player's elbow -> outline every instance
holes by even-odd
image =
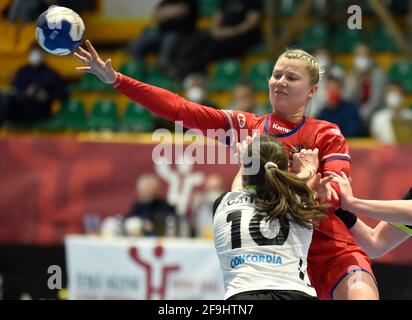
[[[373,237],[366,247],[364,247],[364,248],[368,255],[371,259],[376,259],[381,257],[386,254],[389,250],[385,247],[383,243],[377,239]]]

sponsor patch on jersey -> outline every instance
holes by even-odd
[[[283,127],[276,123],[273,123],[272,128],[284,133],[288,133],[292,131],[293,130]]]
[[[246,263],[265,264],[283,265],[283,260],[281,256],[277,255],[239,255],[234,257],[230,260],[230,265],[233,270],[235,268]]]
[[[246,118],[244,114],[240,113],[237,115],[238,123],[240,128],[244,128],[246,124]]]
[[[337,128],[331,128],[330,131],[336,135],[342,135],[340,130]]]

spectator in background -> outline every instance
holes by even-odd
[[[156,26],[155,30],[150,32],[144,33],[131,44],[131,49],[136,59],[140,60],[144,60],[147,54],[152,53],[159,53],[158,65],[161,70],[167,73],[169,67],[173,62],[174,55],[177,47],[182,43],[184,38],[190,34],[195,30],[197,17],[197,5],[195,0],[162,0],[155,9],[153,15],[153,19]]]
[[[361,118],[357,107],[350,102],[343,99],[342,96],[342,81],[338,78],[329,77],[326,82],[326,97],[327,101],[325,106],[321,111],[317,119],[328,121],[337,124],[342,132],[343,135],[347,137],[360,137],[364,136],[364,130]]]
[[[376,139],[381,143],[386,144],[396,143],[396,138],[393,126],[393,118],[412,118],[412,113],[410,110],[404,109],[404,94],[402,86],[398,83],[392,82],[394,83],[389,83],[386,89],[384,103],[384,108],[378,111],[372,116],[370,132],[372,136]]]
[[[261,40],[261,27],[260,25],[262,5],[260,0],[253,1],[247,0],[226,0],[221,2],[220,6],[217,12],[213,15],[211,25],[208,31],[193,35],[178,52],[178,57],[175,66],[177,76],[182,79],[189,74],[194,73],[206,73],[206,67],[210,62],[226,58],[240,57],[250,48]]]
[[[232,110],[236,110],[243,111],[256,114],[261,116],[268,113],[264,106],[257,104],[256,100],[256,96],[254,91],[251,85],[247,82],[240,82],[234,87],[233,92],[233,100],[230,105],[228,109]]]
[[[225,183],[223,179],[220,175],[214,174],[210,174],[206,179],[203,192],[199,196],[193,212],[193,216],[195,232],[196,237],[211,238],[213,234],[213,225],[212,221],[213,215],[213,207],[215,200],[225,191]]]
[[[373,113],[377,110],[384,98],[384,91],[386,84],[386,75],[374,62],[371,58],[369,48],[364,44],[359,44],[354,48],[353,59],[353,70],[348,75],[345,80],[344,97],[354,104],[359,106],[359,111],[365,127],[369,128],[371,118]]]
[[[137,198],[126,218],[139,218],[141,222],[141,234],[144,236],[165,236],[165,223],[168,216],[176,217],[175,209],[170,205],[167,202],[162,196],[160,181],[158,177],[152,174],[145,174],[140,176],[136,183]]]
[[[37,20],[38,16],[46,10],[49,6],[57,4],[57,0],[13,0],[8,10],[7,19],[10,22],[19,22],[24,24],[32,22]]]
[[[208,101],[207,96],[207,82],[205,77],[201,74],[193,74],[186,77],[183,83],[185,97],[189,100],[200,104],[216,108],[216,106],[212,102]]]
[[[309,111],[309,116],[313,118],[317,118],[323,107],[327,104],[326,89],[326,80],[330,77],[341,79],[345,76],[343,68],[339,65],[333,63],[329,50],[325,47],[320,47],[313,52],[313,56],[317,59],[321,69],[321,76],[319,81],[317,94],[312,98],[308,109]]]
[[[20,68],[15,75],[12,81],[11,90],[2,96],[0,102],[0,124],[6,119],[17,124],[30,125],[34,124],[39,121],[47,119],[52,115],[52,104],[56,101],[62,102],[67,99],[68,95],[67,86],[63,79],[50,67],[45,63],[42,50],[36,46],[32,46],[28,56],[28,64]]]

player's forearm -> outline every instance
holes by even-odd
[[[182,121],[184,127],[188,128],[199,129],[205,134],[208,129],[222,129],[226,130],[228,125],[225,115],[222,111],[197,104],[189,101],[167,90],[138,81],[121,74],[117,72],[117,79],[113,86],[123,94],[132,100],[140,104],[155,114],[164,119],[171,121]]]
[[[386,222],[381,221],[375,228],[371,228],[359,219],[358,219],[356,223],[350,230],[354,236],[359,245],[365,250],[372,259],[375,259],[384,255],[398,246],[402,243],[409,238],[409,235]]]
[[[132,100],[139,103],[149,110],[162,118],[170,121],[174,121],[178,112],[177,103],[178,96],[171,92],[161,88],[150,85],[128,77],[120,73],[117,73],[117,79],[113,86],[123,94]]]
[[[348,199],[344,209],[352,212],[362,214],[375,219],[387,221],[393,223],[408,224],[412,224],[412,200],[366,200],[353,197]]]
[[[231,190],[232,192],[242,188],[243,187],[242,174],[242,170],[239,170],[232,183]]]

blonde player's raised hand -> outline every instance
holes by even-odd
[[[112,65],[111,58],[104,61],[101,59],[89,40],[85,41],[87,51],[80,46],[73,54],[75,58],[86,66],[80,67],[76,67],[76,70],[80,72],[91,73],[95,75],[103,81],[104,83],[111,84],[115,82],[117,77]]]

